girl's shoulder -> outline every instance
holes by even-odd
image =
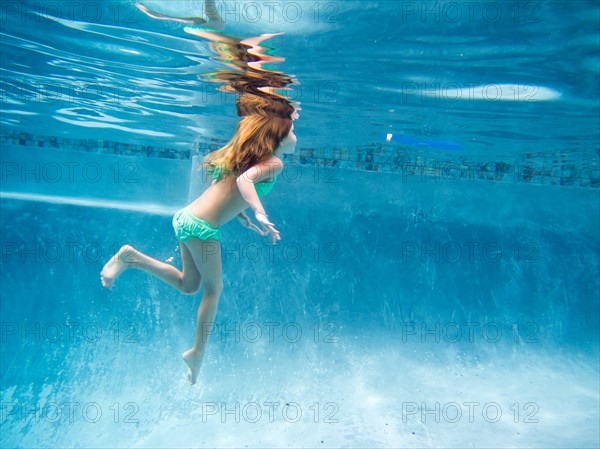
[[[282,160],[278,157],[272,154],[262,163],[279,172],[284,168],[284,164]]]
[[[275,155],[271,155],[271,156],[259,164],[257,164],[259,169],[262,171],[266,170],[271,173],[273,177],[277,177],[284,167],[283,161]]]

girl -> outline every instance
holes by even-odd
[[[270,192],[278,175],[283,169],[282,155],[294,153],[296,142],[293,121],[299,117],[296,108],[268,87],[247,89],[245,94],[239,86],[257,85],[251,81],[258,71],[248,70],[237,75],[230,89],[241,94],[238,101],[238,114],[243,116],[232,139],[222,148],[207,155],[201,167],[207,168],[213,179],[212,183],[196,200],[175,213],[172,222],[179,244],[183,270],[145,255],[130,245],[125,245],[106,263],[101,272],[101,281],[104,286],[111,289],[119,275],[128,269],[135,268],[148,272],[185,294],[195,294],[202,284],[203,291],[198,313],[194,343],[192,347],[183,353],[183,359],[188,367],[188,379],[191,385],[196,383],[208,336],[212,327],[223,286],[221,250],[219,242],[221,236],[220,227],[236,216],[244,226],[264,236],[269,235],[273,244],[280,240],[280,234],[268,217],[260,199]],[[257,221],[263,228],[258,228],[244,212],[247,207],[251,208]],[[264,76],[274,73],[263,71]],[[257,83],[263,87],[270,84]]]
[[[237,216],[244,226],[262,235],[270,235],[273,245],[280,239],[280,234],[268,217],[260,199],[270,191],[284,165],[281,159],[282,155],[294,152],[296,143],[292,118],[272,117],[257,114],[245,117],[239,124],[234,137],[225,147],[208,155],[204,164],[212,166],[213,181],[200,197],[174,214],[173,225],[179,244],[183,270],[149,257],[129,245],[124,245],[101,270],[101,281],[104,286],[111,289],[118,276],[128,268],[136,268],[152,274],[185,294],[196,294],[202,282],[203,292],[199,308],[194,344],[190,349],[183,353],[183,358],[189,368],[188,379],[191,384],[196,383],[204,352],[207,339],[213,324],[219,299],[223,288],[221,252],[219,243],[221,226]],[[249,206],[253,210],[256,221],[262,225],[262,230],[243,212]]]

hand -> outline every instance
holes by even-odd
[[[265,214],[261,213],[255,213],[255,217],[258,222],[262,224],[265,231],[265,235],[270,232],[271,236],[272,244],[276,244],[277,240],[280,240],[281,238],[278,231],[275,229],[274,224],[270,222]]]
[[[257,225],[253,224],[248,216],[243,212],[237,215],[239,220],[243,226],[256,232],[263,236],[267,235],[267,232],[260,229]]]

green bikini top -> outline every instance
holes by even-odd
[[[262,181],[254,184],[258,197],[260,198],[270,193],[274,185],[277,178],[277,174],[271,181]],[[217,181],[220,180],[223,175],[223,169],[219,166],[217,166],[213,169],[207,170],[212,174],[212,179]]]
[[[271,192],[275,183],[277,176],[275,176],[272,181],[263,181],[254,184],[256,190],[259,197],[260,198],[267,194]]]

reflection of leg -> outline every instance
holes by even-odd
[[[224,30],[224,23],[219,13],[214,0],[205,0],[205,15],[208,19],[208,23],[204,26],[211,28],[219,30]]]
[[[221,248],[217,240],[203,240],[192,238],[185,242],[192,255],[201,275],[203,293],[198,312],[194,343],[193,347],[183,354],[183,358],[189,369],[188,381],[192,384],[196,383],[205,350],[207,340],[213,325],[221,293],[223,288],[222,275]]]
[[[203,24],[207,22],[205,18],[199,17],[182,17],[182,18],[170,16],[153,11],[149,9],[140,3],[136,3],[135,6],[148,16],[155,19],[159,20],[163,20],[179,22],[192,24],[199,25]]]

